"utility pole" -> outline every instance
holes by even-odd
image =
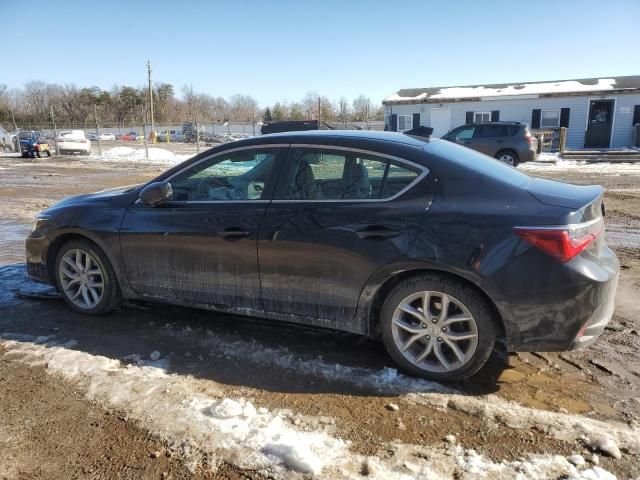
[[[143,138],[145,149],[145,157],[148,161],[149,157],[149,153],[147,140],[146,129],[146,110],[144,105],[141,105],[142,115],[142,120],[143,126],[142,124],[143,132]]]
[[[321,98],[322,97],[318,96],[318,114],[317,118],[318,122],[318,129],[321,130],[322,130],[321,117]]]
[[[151,73],[151,69],[150,62],[149,59],[147,63],[148,73],[148,91],[150,110],[150,116],[152,141],[155,143],[155,129],[154,118],[153,95],[152,86]]]
[[[54,133],[54,142],[55,146],[56,156],[58,156],[58,141],[57,126],[55,120],[53,105],[52,104],[50,110],[51,120],[53,125]]]
[[[94,103],[94,114],[96,130],[98,145],[99,154],[101,157],[102,153],[102,148],[101,144],[100,133],[98,124],[97,111],[97,107]]]
[[[16,132],[18,131],[16,121],[15,122],[14,110],[15,109],[11,108],[12,121],[14,126],[14,131]]]

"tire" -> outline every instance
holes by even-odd
[[[41,154],[39,151],[35,153],[35,155],[37,158],[41,158]]]
[[[54,267],[54,274],[57,288],[68,305],[73,309],[81,313],[92,315],[103,315],[117,308],[122,301],[119,286],[113,269],[105,254],[95,245],[85,240],[71,240],[61,247],[56,257]],[[86,256],[90,257],[91,261],[87,265]],[[86,271],[99,273],[87,274]],[[85,271],[79,270],[80,265]],[[85,292],[81,292],[84,286]],[[94,289],[95,295],[91,294]],[[97,286],[101,283],[101,287]]]
[[[46,153],[48,157],[51,157],[51,151],[49,150],[47,150]]]
[[[379,322],[383,342],[390,356],[403,370],[411,374],[436,381],[457,382],[472,376],[486,363],[493,349],[497,333],[496,321],[484,298],[473,288],[451,279],[434,274],[425,274],[402,281],[389,293],[382,307]],[[429,312],[426,316],[422,314],[421,306],[424,301],[427,292]],[[447,303],[446,315],[442,315],[442,303],[445,296]]]
[[[511,150],[501,150],[496,154],[495,158],[505,163],[514,167],[517,167],[519,163],[519,156],[515,151]]]

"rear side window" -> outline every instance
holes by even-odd
[[[420,170],[382,157],[355,152],[324,149],[295,149],[285,195],[286,200],[370,200],[390,198],[410,186],[419,176]]]
[[[504,126],[498,125],[482,125],[477,127],[476,132],[476,137],[480,138],[495,137],[505,136],[505,131]]]
[[[489,156],[451,142],[441,141],[433,141],[425,146],[425,151],[444,158],[451,162],[458,164],[475,171],[480,174],[496,178],[515,186],[523,186],[527,184],[531,177],[511,166]]]

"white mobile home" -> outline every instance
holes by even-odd
[[[463,124],[491,121],[515,121],[527,124],[532,130],[557,130],[561,127],[567,127],[566,148],[571,149],[591,148],[596,149],[636,147],[638,140],[634,125],[640,122],[640,76],[617,77],[522,83],[402,89],[384,100],[385,114],[385,129],[393,131],[404,131],[419,126],[426,126],[434,129],[433,135],[439,137],[451,129]]]

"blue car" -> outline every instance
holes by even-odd
[[[50,157],[51,153],[49,145],[42,135],[42,133],[38,131],[22,131],[18,133],[20,145],[20,150],[23,158],[27,158],[29,157],[33,158],[37,157],[40,158],[44,152],[45,154]]]

